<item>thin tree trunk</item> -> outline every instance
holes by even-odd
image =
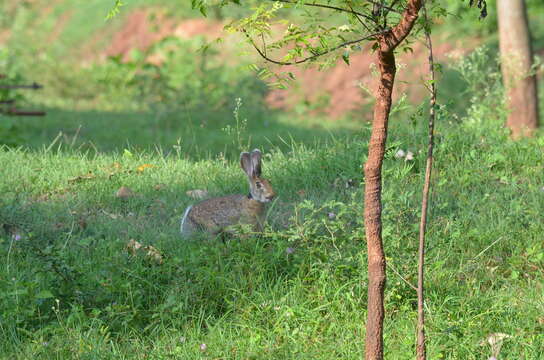
[[[509,113],[506,124],[511,129],[513,139],[523,136],[530,136],[538,126],[538,103],[536,74],[530,74],[533,58],[525,4],[525,0],[497,0],[501,62],[501,66],[506,93]]]
[[[424,271],[425,249],[425,241],[430,183],[432,171],[434,138],[435,111],[437,92],[436,93],[433,50],[426,8],[425,3],[423,6],[423,12],[426,24],[425,31],[426,42],[429,52],[428,62],[430,78],[429,88],[431,97],[430,102],[429,124],[428,131],[428,146],[424,184],[422,198],[421,214],[419,232],[418,267],[418,287],[417,289],[418,303],[417,344],[416,349],[416,358],[419,360],[426,360],[426,354],[425,320],[424,303]]]

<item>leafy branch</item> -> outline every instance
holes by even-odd
[[[316,59],[317,58],[335,51],[341,48],[359,43],[363,41],[372,39],[379,35],[384,34],[390,30],[385,30],[371,34],[362,38],[357,39],[344,42],[338,45],[326,50],[322,52],[318,52],[312,55],[299,60],[291,61],[282,61],[273,59],[269,57],[266,53],[266,46],[263,46],[263,50],[260,49],[255,42],[247,32],[246,30],[242,30],[242,31],[248,39],[252,45],[261,57],[270,62],[279,65],[294,65],[299,64]]]
[[[121,7],[125,5],[122,0],[115,0],[114,6],[112,8],[108,13],[106,17],[108,20],[113,18],[119,14],[120,10]]]

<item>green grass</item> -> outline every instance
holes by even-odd
[[[263,236],[231,241],[182,241],[177,233],[183,209],[193,201],[184,194],[189,189],[206,188],[214,195],[247,191],[243,175],[236,162],[214,159],[196,161],[181,154],[133,153],[84,155],[74,150],[22,150],[4,148],[0,154],[3,170],[0,218],[4,229],[0,250],[5,261],[0,270],[2,359],[95,358],[99,359],[154,358],[356,359],[362,357],[366,296],[366,255],[361,219],[361,187],[345,185],[350,178],[359,184],[369,131],[315,145],[292,144],[286,151],[271,145],[265,147],[265,171],[280,195],[269,214],[270,227]],[[496,120],[440,123],[427,258],[428,349],[430,358],[479,359],[490,355],[488,347],[478,345],[489,333],[508,333],[501,354],[502,358],[533,359],[543,357],[544,340],[542,322],[544,204],[541,154],[542,138],[511,143],[498,127]],[[419,193],[424,165],[424,127],[411,128],[397,121],[392,124],[390,146],[384,166],[384,240],[389,263],[385,332],[387,359],[412,359],[415,318],[415,292],[390,269],[400,272],[406,280],[415,283]],[[130,239],[155,247],[166,257],[163,265],[155,265],[142,254],[132,258],[124,248]],[[409,148],[417,154],[411,165],[393,156],[397,148]],[[120,186],[129,186],[138,195],[125,201],[113,196]],[[155,165],[139,173],[136,168],[143,164]]]
[[[66,67],[74,60],[58,61],[54,57],[101,27],[100,20],[108,9],[106,0],[91,3],[55,4],[49,24],[64,9],[75,12],[52,55],[36,64],[30,52],[21,52],[20,62],[30,78],[38,74],[48,84],[42,93],[28,95],[30,105],[47,109],[46,118],[2,118],[1,139],[20,146],[0,146],[0,303],[0,359],[361,359],[366,315],[366,249],[362,219],[362,166],[367,154],[369,125],[351,117],[332,121],[302,109],[300,114],[269,110],[263,105],[264,85],[239,67],[228,67],[212,53],[203,69],[201,56],[194,56],[195,43],[177,44],[183,48],[162,67],[142,76],[138,63],[120,64],[113,61],[87,67]],[[512,142],[501,127],[505,118],[499,80],[485,51],[478,51],[460,67],[446,70],[439,89],[445,106],[439,111],[431,211],[429,220],[426,276],[428,354],[430,359],[480,359],[492,356],[488,345],[479,345],[491,333],[507,333],[499,359],[539,359],[544,357],[544,167],[542,163],[543,133],[532,139]],[[388,264],[385,333],[386,359],[414,359],[416,294],[406,282],[415,284],[419,207],[426,148],[425,111],[401,105],[392,117],[384,169],[383,234]],[[211,196],[247,192],[247,185],[237,161],[239,151],[256,147],[264,151],[264,172],[280,196],[270,207],[267,230],[261,235],[250,234],[242,239],[183,241],[179,234],[179,223],[185,207],[195,201],[185,194],[188,190],[207,189]],[[165,258],[159,265],[142,252],[132,257],[125,246],[132,239],[157,249]],[[165,90],[158,92],[145,81],[161,73]],[[123,200],[114,195],[121,186],[129,186],[137,195]],[[415,161],[407,162],[394,156],[398,149],[414,151]],[[30,13],[20,12],[15,22],[22,32]],[[47,26],[29,29],[28,39],[41,44],[34,36]],[[237,116],[235,112],[237,96],[243,99]],[[92,20],[77,26],[83,15]],[[178,87],[169,83],[184,78]]]
[[[19,128],[20,143],[35,149],[49,147],[55,138],[54,148],[63,147],[93,152],[118,152],[127,149],[142,151],[180,152],[193,158],[207,158],[216,156],[220,152],[231,158],[238,157],[238,146],[249,144],[254,147],[272,146],[287,149],[294,138],[308,144],[315,143],[316,139],[324,140],[333,136],[343,136],[353,132],[359,125],[353,121],[341,120],[332,123],[321,117],[310,118],[265,110],[257,116],[248,116],[242,107],[239,118],[247,120],[247,125],[240,127],[239,133],[243,138],[243,144],[238,144],[236,132],[236,120],[232,113],[217,114],[207,117],[196,111],[190,111],[186,113],[174,113],[168,112],[160,114],[136,112],[92,111],[68,111],[61,109],[47,109],[47,116],[43,118],[19,118],[10,120]]]

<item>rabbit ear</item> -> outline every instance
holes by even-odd
[[[256,149],[252,151],[251,156],[251,161],[253,169],[253,175],[259,177],[261,176],[261,161],[262,155],[260,151],[261,150]]]
[[[246,152],[242,152],[240,155],[240,163],[242,168],[249,177],[253,177],[253,168],[251,160],[250,153]]]

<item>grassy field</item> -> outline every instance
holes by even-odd
[[[362,221],[363,163],[366,157],[370,126],[353,116],[331,121],[304,105],[290,112],[268,109],[262,100],[267,88],[250,74],[227,67],[215,56],[210,56],[205,72],[200,58],[191,56],[196,42],[158,44],[179,47],[162,68],[144,68],[136,60],[124,65],[114,59],[65,72],[66,64],[45,60],[27,75],[40,74],[49,87],[48,93],[28,95],[28,104],[47,109],[46,119],[0,119],[0,165],[0,313],[0,359],[361,359],[366,313],[366,248]],[[505,118],[500,80],[492,59],[484,50],[477,50],[461,63],[446,70],[440,88],[444,88],[439,114],[427,256],[427,314],[429,359],[488,359],[492,353],[485,339],[494,334],[507,334],[498,359],[544,359],[544,193],[543,134],[513,143],[501,126]],[[386,359],[414,359],[416,308],[416,260],[419,207],[426,148],[425,107],[397,103],[393,113],[384,170],[384,244],[388,261],[385,333]],[[183,240],[178,233],[184,208],[195,201],[185,192],[205,188],[212,196],[247,192],[247,184],[237,160],[239,151],[258,147],[264,151],[264,173],[280,196],[270,205],[265,233],[221,240]],[[75,44],[97,29],[78,28],[75,17],[73,36],[58,44]],[[131,239],[160,254],[161,262],[143,250],[131,254]],[[32,58],[26,54],[20,64],[8,63],[8,70],[32,69]],[[126,198],[115,196],[120,187],[129,187],[135,194]],[[414,152],[412,162],[394,156],[400,150]],[[174,83],[189,72],[202,75],[183,82],[181,88]],[[160,74],[160,92],[148,81]],[[82,15],[82,2],[74,3],[73,12]],[[95,18],[95,8],[88,7],[88,17]],[[50,15],[62,7],[56,2]],[[24,11],[17,20],[24,25]],[[107,9],[106,0],[96,2]]]
[[[219,158],[195,161],[180,153],[113,152],[90,155],[53,145],[43,150],[3,149],[0,153],[2,168],[0,217],[4,233],[0,247],[5,262],[1,269],[2,359],[238,358],[303,359],[360,358],[366,298],[365,249],[361,220],[361,163],[366,156],[367,128],[347,137],[330,138],[326,144],[306,145],[294,142],[285,150],[266,145],[265,172],[280,195],[269,211],[270,226],[263,236],[231,241],[183,241],[177,232],[183,208],[193,201],[185,194],[186,190],[207,188],[213,195],[248,191],[237,163]],[[475,104],[468,117],[459,122],[440,121],[429,240],[427,277],[429,354],[431,358],[480,359],[489,354],[489,347],[478,345],[488,334],[500,332],[513,336],[504,341],[503,358],[537,359],[543,357],[543,217],[542,138],[512,143],[497,125],[502,118],[489,104]],[[396,273],[414,284],[418,205],[423,165],[424,129],[393,122],[390,146],[385,164],[384,238],[389,264],[386,330],[387,359],[412,359],[416,293]],[[133,257],[124,249],[131,239],[154,247],[164,255],[163,265],[156,264],[143,253]],[[411,149],[416,155],[413,163],[394,158],[397,149]],[[129,186],[137,195],[123,201],[114,194],[122,186]]]

